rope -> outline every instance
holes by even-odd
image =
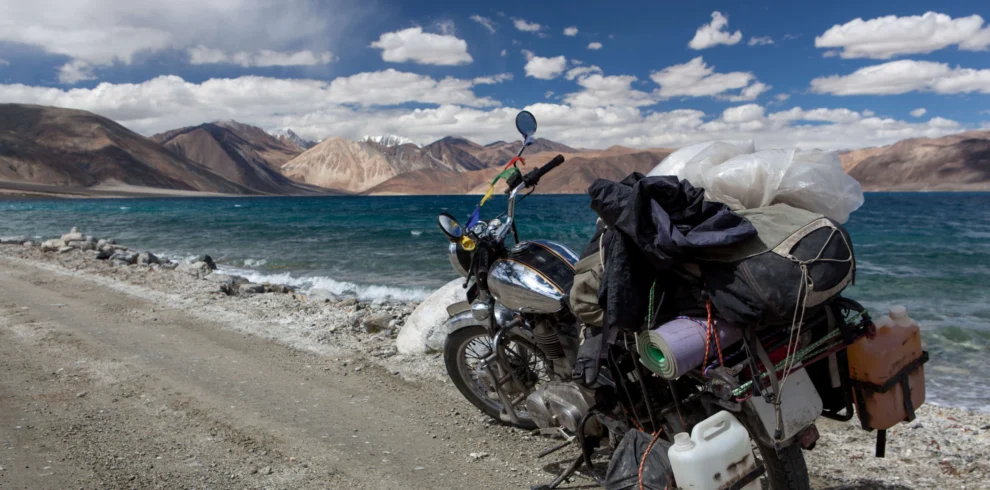
[[[710,299],[706,302],[707,314],[707,320],[705,340],[705,352],[702,364],[702,366],[707,366],[710,352],[711,339],[714,334],[717,352],[720,365],[724,365],[724,360],[719,336],[714,327],[715,325],[712,304]]]
[[[645,490],[643,478],[643,473],[645,468],[646,460],[654,445],[659,439],[663,429],[658,429],[654,435],[652,440],[646,449],[641,460],[638,471],[638,476],[639,490]]]

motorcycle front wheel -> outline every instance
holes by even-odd
[[[445,366],[449,377],[462,395],[476,407],[497,421],[528,430],[536,429],[536,425],[525,406],[525,398],[510,409],[514,411],[518,422],[514,423],[508,415],[507,410],[492,385],[493,381],[481,367],[483,362],[494,354],[493,340],[486,328],[479,325],[473,325],[461,329],[449,335],[445,342],[444,353]],[[517,397],[525,391],[527,395],[539,384],[549,381],[549,363],[537,347],[525,340],[517,337],[507,338],[505,344],[506,354],[518,377],[524,379],[526,387],[515,387],[509,395],[511,399]],[[495,371],[496,376],[504,375],[498,369],[498,364],[494,363],[492,367]]]

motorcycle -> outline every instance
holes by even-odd
[[[672,442],[676,433],[689,432],[700,422],[721,411],[731,412],[748,432],[756,465],[721,488],[741,489],[762,479],[765,488],[776,490],[803,490],[811,488],[803,451],[812,449],[819,435],[814,423],[817,413],[785,435],[780,430],[781,411],[793,404],[785,391],[769,417],[766,407],[774,402],[769,383],[759,376],[758,361],[769,361],[750,350],[748,342],[725,356],[733,362],[695,369],[675,379],[663,379],[643,367],[634,335],[622,334],[608,346],[596,380],[576,380],[573,372],[583,342],[593,334],[578,321],[567,300],[579,256],[562,244],[546,240],[519,241],[516,231],[515,210],[517,201],[533,192],[542,177],[565,161],[561,155],[524,175],[517,171],[508,176],[507,209],[503,219],[480,220],[477,209],[465,227],[447,212],[438,217],[438,225],[450,241],[448,253],[452,267],[465,278],[466,300],[448,307],[444,361],[449,377],[467,400],[498,421],[563,439],[562,443],[543,452],[541,458],[576,443],[582,452],[551,483],[533,488],[548,489],[558,486],[584,465],[599,484],[604,484],[592,465],[596,449],[605,442],[613,450],[632,428]],[[806,321],[807,332],[833,327],[838,321],[848,336],[864,335],[872,324],[864,308],[854,301],[841,298]],[[839,408],[822,410],[821,415],[843,421],[853,417],[853,398],[845,379],[839,395],[843,402]],[[524,140],[518,158],[531,142],[537,127],[535,116],[525,110],[516,117],[516,125]],[[844,351],[834,346],[822,353],[844,362]],[[515,244],[505,243],[511,232]]]

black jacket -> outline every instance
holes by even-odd
[[[701,289],[700,284],[692,287],[697,292],[685,291],[683,285],[684,275],[673,271],[676,264],[694,262],[696,253],[703,248],[734,245],[756,235],[757,231],[746,219],[734,213],[724,204],[704,200],[704,190],[671,176],[645,177],[639,173],[633,173],[621,182],[598,179],[589,188],[592,207],[609,229],[604,238],[605,276],[599,290],[599,302],[605,310],[604,324],[607,331],[615,328],[636,331],[642,328],[647,312],[651,287],[656,280],[658,285],[654,292],[654,306],[659,305],[662,297],[669,293],[682,296],[681,300],[690,300]],[[675,298],[666,297],[668,303]]]

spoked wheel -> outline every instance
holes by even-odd
[[[764,465],[765,471],[760,480],[763,489],[776,490],[811,490],[810,481],[802,448],[797,444],[793,444],[777,452],[774,447],[761,445],[753,434],[754,428],[750,427],[744,420],[739,419],[751,434],[751,442],[754,454],[760,463]]]
[[[444,359],[447,372],[456,387],[470,402],[495,420],[525,429],[535,429],[536,425],[525,408],[525,397],[538,386],[550,380],[549,363],[538,349],[526,340],[518,338],[508,338],[505,342],[505,352],[516,378],[522,381],[523,387],[511,381],[501,386],[508,398],[515,403],[511,408],[519,421],[515,424],[509,416],[505,406],[494,387],[498,379],[506,375],[494,360],[494,342],[484,326],[469,326],[453,333],[445,340]]]

